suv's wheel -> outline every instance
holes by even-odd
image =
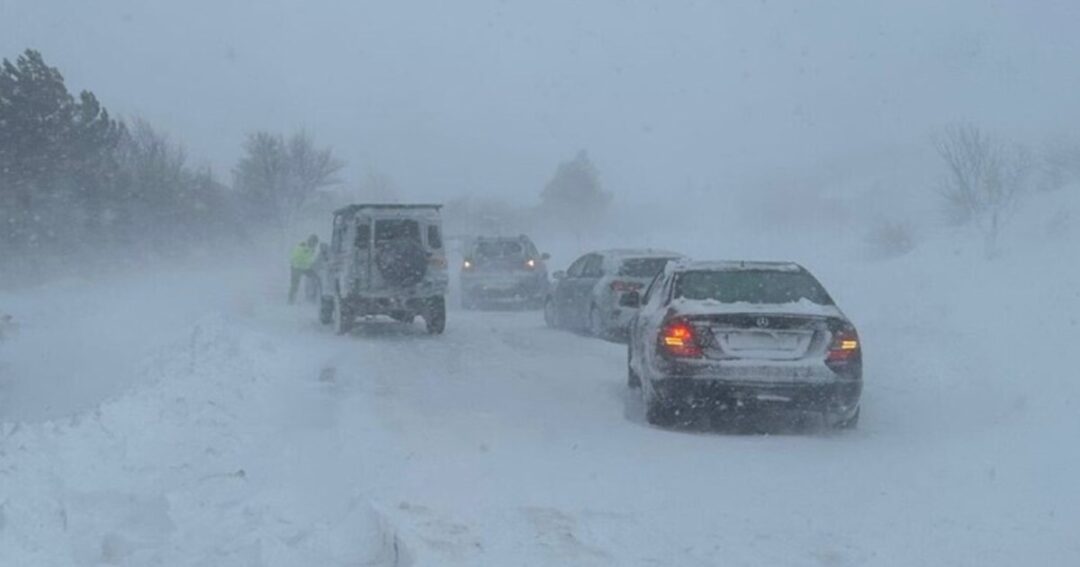
[[[348,303],[339,298],[333,299],[333,320],[335,324],[335,331],[340,335],[349,334],[353,328],[354,322],[354,317]]]
[[[319,319],[321,324],[326,325],[331,325],[334,321],[334,314],[335,310],[334,303],[334,298],[329,296],[322,296],[320,299]]]
[[[553,298],[547,298],[544,304],[544,317],[546,325],[551,328],[559,328],[558,316],[554,300]]]
[[[630,389],[637,389],[641,387],[641,380],[639,375],[634,370],[632,364],[632,351],[629,346],[627,349],[627,384]]]
[[[440,334],[444,332],[446,321],[446,311],[445,298],[441,296],[428,298],[426,309],[424,316],[427,332],[430,334]]]

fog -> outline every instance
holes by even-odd
[[[1078,565],[1080,390],[1070,355],[1080,335],[1080,33],[1080,2],[1062,1],[816,1],[375,2],[251,0],[0,0],[0,485],[0,566],[279,566],[972,565]],[[705,275],[692,293],[684,289],[687,274]]]
[[[802,172],[839,159],[856,163],[884,152],[923,147],[932,131],[954,121],[972,121],[1037,142],[1076,121],[1075,93],[1080,86],[1075,64],[1080,44],[1072,26],[1080,15],[1074,2],[905,2],[901,3],[823,2],[546,2],[399,3],[198,1],[175,3],[2,0],[0,4],[0,51],[11,56],[30,46],[40,50],[65,73],[73,89],[91,88],[120,115],[145,117],[184,143],[191,155],[228,174],[248,130],[307,128],[338,150],[355,178],[368,166],[387,172],[414,198],[440,199],[470,191],[532,203],[555,164],[580,148],[589,149],[609,186],[623,202],[645,201],[692,184],[736,190],[777,170]]]

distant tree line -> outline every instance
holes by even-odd
[[[31,280],[117,260],[136,262],[157,257],[171,257],[237,240],[267,228],[284,232],[295,215],[316,190],[337,182],[336,175],[342,166],[329,149],[317,148],[309,135],[301,132],[288,138],[265,132],[252,133],[245,143],[245,155],[234,169],[234,188],[217,180],[209,167],[191,165],[183,148],[144,120],[125,121],[112,117],[92,92],[70,93],[59,70],[48,65],[38,51],[27,50],[13,61],[4,58],[0,72],[0,283]]]

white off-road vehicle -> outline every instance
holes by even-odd
[[[429,333],[438,334],[445,330],[448,274],[442,234],[441,205],[426,204],[355,204],[334,211],[333,230],[328,253],[321,267],[322,294],[320,304],[320,319],[323,324],[333,324],[339,334],[348,333],[358,319],[386,316],[402,322],[413,322],[418,315],[423,318]]]

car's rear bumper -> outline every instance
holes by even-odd
[[[512,279],[502,278],[487,280],[480,277],[462,278],[462,294],[477,300],[497,302],[507,302],[537,300],[545,296],[547,292],[546,280],[533,276],[526,278]]]
[[[722,407],[783,407],[787,409],[849,413],[858,407],[862,390],[862,380],[840,379],[824,382],[771,382],[701,378],[670,377],[653,381],[652,385],[657,395],[670,403],[699,406],[707,404]]]

